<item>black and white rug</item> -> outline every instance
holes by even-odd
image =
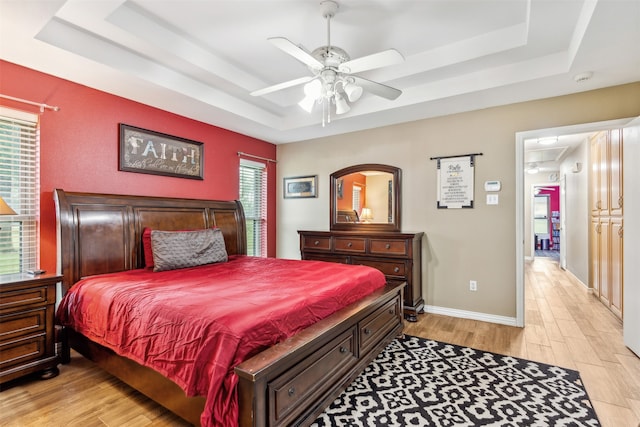
[[[406,335],[403,339],[394,340],[311,426],[317,427],[326,426],[372,427],[376,426],[600,426],[578,372],[550,365]]]

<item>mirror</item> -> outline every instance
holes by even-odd
[[[330,174],[330,230],[369,231],[400,231],[401,181],[401,169],[392,166],[377,164],[362,164],[348,167]]]

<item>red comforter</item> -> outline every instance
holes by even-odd
[[[90,339],[161,373],[181,386],[189,396],[198,395],[206,396],[208,402],[201,418],[202,426],[237,425],[238,413],[236,386],[238,381],[233,368],[241,362],[383,286],[386,278],[373,268],[312,261],[303,261],[241,256],[231,256],[229,262],[163,272],[154,272],[145,269],[88,277],[78,282],[64,297],[57,312],[58,322],[81,333]]]

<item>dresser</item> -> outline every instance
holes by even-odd
[[[407,283],[404,292],[403,310],[406,319],[413,322],[417,321],[417,314],[421,313],[424,307],[424,300],[422,294],[421,250],[423,233],[351,231],[299,231],[301,256],[302,260],[318,260],[348,264],[365,265],[373,267],[384,273],[388,283]]]
[[[49,274],[35,276],[24,273],[0,275],[0,384],[34,372],[41,372],[41,378],[51,378],[57,376],[59,359],[55,351],[55,340],[54,313],[56,298],[56,284],[61,280],[61,276]]]

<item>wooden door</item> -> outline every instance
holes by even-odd
[[[615,129],[610,132],[609,153],[609,160],[610,210],[610,215],[615,216],[622,216],[623,212],[623,188],[622,151],[623,147],[622,138],[622,129]]]
[[[590,286],[595,295],[600,295],[600,246],[599,219],[593,216],[590,225]]]
[[[609,218],[601,218],[598,225],[599,246],[600,281],[599,296],[601,300],[605,305],[610,306],[611,285],[610,284],[611,277],[610,272],[610,235],[611,223]]]
[[[601,132],[593,136],[590,142],[590,158],[591,167],[590,176],[590,207],[592,216],[599,216],[600,186],[600,155],[599,142],[603,133]]]
[[[622,218],[611,218],[610,237],[609,265],[610,269],[610,308],[618,317],[622,317],[623,309],[623,292],[624,288],[623,281],[623,222]]]

